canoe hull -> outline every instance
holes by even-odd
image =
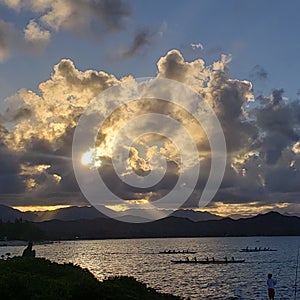
[[[251,253],[254,252],[273,252],[278,250],[272,249],[267,250],[261,249],[262,250],[256,249],[258,250],[252,249],[247,249],[249,250],[243,249],[241,249],[240,252],[248,252],[246,253],[251,252]]]
[[[159,254],[193,254],[198,253],[196,251],[182,252],[166,252],[160,251]]]
[[[183,260],[173,260],[170,262],[177,264],[224,264],[241,263],[245,262],[245,260],[241,260],[227,261],[201,261],[189,260],[191,261]]]

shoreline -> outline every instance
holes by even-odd
[[[107,278],[100,282],[89,270],[70,263],[57,263],[44,258],[37,258],[16,256],[14,257],[0,260],[0,281],[1,299],[31,299],[33,295],[35,299],[45,299],[49,300],[66,299],[91,300],[95,299],[109,300],[113,299],[148,300],[181,300],[181,297],[166,293],[159,292],[131,276],[118,276]]]
[[[6,247],[23,246],[27,246],[28,242],[29,241],[21,240],[8,240],[6,241],[0,241],[0,247]],[[34,241],[34,245],[43,245],[52,244],[60,241]]]
[[[45,240],[41,241],[32,239],[34,245],[42,245],[53,244],[62,242],[89,241],[100,241],[121,240],[150,240],[173,239],[212,239],[216,238],[220,239],[220,238],[224,239],[233,238],[273,238],[288,237],[293,238],[300,237],[300,235],[275,235],[277,236],[271,235],[255,235],[251,236],[245,235],[243,236],[182,236],[160,237],[132,237],[124,238],[126,237],[118,238],[87,238],[61,239]],[[5,241],[0,241],[0,247],[26,246],[27,246],[29,240],[9,240]]]

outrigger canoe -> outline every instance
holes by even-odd
[[[241,249],[240,252],[262,252],[277,251],[276,249],[264,248],[243,248],[245,249]]]
[[[195,251],[191,251],[185,250],[181,251],[167,250],[165,251],[159,251],[159,254],[194,254],[198,252]]]
[[[237,263],[242,263],[246,261],[244,260],[213,260],[215,261],[209,260],[210,261],[204,260],[171,260],[172,263],[179,264],[220,264]]]

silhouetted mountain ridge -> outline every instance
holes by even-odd
[[[182,218],[186,218],[195,222],[202,221],[213,220],[217,220],[222,219],[222,217],[206,212],[195,211],[191,209],[179,209],[181,210],[177,210],[170,215],[173,216]]]
[[[37,222],[52,220],[56,219],[59,220],[68,221],[84,219],[109,218],[109,217],[92,206],[81,206],[83,207],[73,206],[64,208],[60,208],[55,210],[38,211],[30,212],[22,212],[16,209],[6,206],[0,204],[0,219],[5,222],[10,221],[21,218],[25,220]],[[199,212],[191,210],[192,209],[186,210],[181,209],[176,211],[171,214],[178,217],[185,218],[189,219],[193,221],[210,220],[215,220],[222,218],[207,212]],[[113,216],[116,219],[126,222],[146,222],[150,220],[142,216],[142,212],[140,212],[140,216],[134,214],[139,212],[137,210],[133,211],[129,211],[127,214],[123,212],[115,212],[107,208],[101,207],[101,211],[107,212],[109,216]]]
[[[47,234],[49,238],[56,239],[72,239],[76,238],[83,239],[129,238],[148,238],[171,237],[197,237],[238,236],[272,236],[295,235],[300,235],[300,218],[284,216],[278,213],[268,213],[263,215],[258,215],[254,217],[236,220],[229,218],[225,218],[218,220],[211,220],[194,222],[188,219],[171,216],[152,222],[135,224],[121,222],[113,219],[101,218],[90,220],[64,221],[54,220],[45,222],[35,223],[39,229]]]
[[[34,221],[36,220],[38,216],[34,213],[30,212],[22,212],[16,209],[12,208],[8,206],[2,205],[0,203],[0,219],[4,222],[10,221],[11,222],[15,221],[17,219],[21,219],[29,221]]]
[[[247,218],[241,218],[236,220],[229,217],[218,219],[207,220],[201,221],[194,221],[185,217],[184,211],[178,212],[179,216],[173,215],[153,222],[141,223],[128,223],[118,220],[109,218],[92,207],[79,208],[77,207],[71,207],[67,209],[61,209],[50,213],[44,212],[45,215],[30,212],[24,213],[8,207],[0,206],[0,217],[5,223],[5,218],[21,218],[26,221],[25,216],[33,220],[43,220],[43,218],[50,217],[54,218],[47,221],[37,222],[31,223],[38,231],[43,233],[44,238],[51,239],[73,239],[77,238],[84,239],[126,238],[142,238],[175,237],[236,236],[269,236],[292,235],[300,235],[300,218],[295,216],[286,216],[276,212],[270,212]],[[191,213],[196,216],[202,216],[204,215]],[[122,220],[126,221],[127,217]],[[187,213],[191,214],[189,210]]]

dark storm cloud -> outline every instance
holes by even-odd
[[[275,89],[274,91],[273,89],[272,95],[270,99],[271,99],[271,103],[274,105],[277,105],[281,103],[284,99],[283,100],[284,89]]]
[[[62,137],[58,139],[57,143],[54,145],[45,140],[39,139],[32,139],[26,143],[26,149],[20,157],[19,162],[27,170],[25,174],[22,174],[21,178],[23,182],[27,180],[33,180],[37,188],[31,189],[25,188],[21,191],[22,199],[15,197],[11,201],[11,205],[29,205],[59,205],[63,204],[76,205],[87,205],[89,204],[80,191],[75,177],[71,158],[72,152],[72,140],[74,132],[74,128],[68,128]],[[43,171],[37,171],[39,166],[47,166]],[[55,178],[60,178],[59,182]],[[15,189],[13,193],[17,193]]]
[[[0,123],[0,194],[9,194],[20,193],[24,191],[25,187],[24,183],[19,175],[20,171],[19,158],[17,154],[7,148],[3,142],[4,137],[7,133],[7,131]]]
[[[256,195],[253,194],[253,190],[247,189],[232,188],[228,188],[226,189],[220,189],[217,193],[214,198],[214,201],[212,201],[212,205],[215,202],[219,202],[231,204],[237,203],[241,204],[242,203],[246,203],[256,201],[262,197],[264,197],[263,192],[259,193],[256,193]],[[258,196],[259,198],[255,197]]]
[[[121,180],[115,170],[112,164],[111,159],[102,157],[103,165],[99,168],[99,172],[104,182],[110,191],[122,199],[126,200],[137,199],[144,199],[147,194],[151,193],[150,201],[154,201],[161,198],[167,194],[173,189],[176,184],[178,179],[178,166],[175,162],[167,161],[167,167],[166,172],[163,178],[156,184],[148,188],[138,188],[130,185]],[[138,174],[136,170],[134,171]]]
[[[207,89],[207,93],[212,102],[212,106],[216,113],[222,126],[226,140],[227,150],[229,153],[243,149],[249,149],[252,143],[257,139],[258,131],[255,125],[244,117],[243,112],[243,105],[246,103],[252,88],[251,83],[244,81],[232,80],[228,80],[226,70],[219,70],[212,73]]]
[[[256,107],[250,113],[255,120],[255,124],[259,132],[256,142],[252,144],[251,150],[255,152],[245,159],[241,156],[238,171],[234,170],[227,166],[223,182],[214,200],[226,203],[244,203],[250,201],[261,201],[265,204],[271,205],[275,205],[286,201],[291,202],[295,201],[296,194],[299,193],[299,169],[300,163],[297,149],[291,150],[299,140],[298,130],[300,123],[300,107],[299,102],[288,101],[283,96],[283,89],[273,91],[272,95],[268,97],[259,97],[258,101],[262,106]]]
[[[76,180],[71,159],[72,155],[72,145],[74,132],[75,128],[74,127],[70,127],[66,129],[66,130],[64,135],[58,140],[58,144],[60,147],[55,150],[53,154],[54,159],[57,159],[51,164],[51,168],[49,168],[49,174],[57,174],[62,177],[59,183],[60,190],[64,192],[80,192],[79,187]]]
[[[257,125],[265,136],[262,139],[261,149],[266,155],[266,160],[267,164],[275,164],[281,156],[283,150],[287,147],[292,145],[300,139],[295,129],[299,124],[297,124],[296,115],[300,108],[299,104],[294,104],[284,103],[282,96],[284,90],[274,90],[271,97],[269,97],[269,103],[265,106],[256,110]]]
[[[277,168],[272,170],[272,169],[267,171],[266,176],[266,185],[269,191],[272,192],[279,192],[283,193],[292,192],[300,192],[300,173],[299,171],[289,167],[279,167]]]
[[[53,155],[54,154],[53,147],[49,141],[43,139],[33,138],[26,142],[25,149],[25,150],[22,154],[21,158],[21,162],[27,163],[31,165],[39,165],[43,164],[48,165],[53,163],[56,159]]]
[[[32,174],[34,179],[39,179],[39,183],[44,183],[43,189],[46,193],[54,190],[54,186],[53,181],[49,181],[47,175],[59,175],[61,178],[60,182],[55,184],[55,190],[66,193],[67,192],[79,192],[79,188],[75,177],[71,158],[72,154],[72,141],[75,128],[67,128],[63,136],[58,139],[55,146],[47,141],[43,140],[36,140],[34,139],[28,142],[25,154],[22,158],[25,163],[32,165],[49,165],[49,168],[42,174],[38,174],[36,175]]]

